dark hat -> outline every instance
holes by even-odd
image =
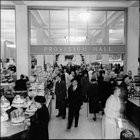
[[[78,82],[78,79],[77,78],[73,78],[71,81],[71,82],[76,81]]]
[[[46,101],[45,97],[43,96],[39,96],[37,95],[34,99],[36,102],[41,103],[45,103]]]
[[[123,78],[123,82],[128,76],[128,75],[124,75]]]

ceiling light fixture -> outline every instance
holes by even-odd
[[[90,20],[91,16],[92,15],[88,12],[83,12],[79,14],[79,16],[81,20],[86,22]]]

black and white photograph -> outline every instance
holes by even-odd
[[[26,140],[35,139],[39,140],[64,139],[105,139],[136,140],[140,140],[140,11],[140,0],[1,0],[0,9],[1,18],[0,23],[1,37],[0,56],[0,140]]]

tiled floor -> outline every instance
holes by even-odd
[[[49,138],[52,139],[102,139],[101,132],[101,122],[102,116],[100,112],[99,115],[98,113],[96,122],[95,123],[92,119],[92,114],[88,114],[87,116],[87,105],[85,102],[83,105],[80,112],[79,124],[78,128],[72,127],[71,130],[68,130],[66,129],[67,125],[67,116],[66,119],[57,118],[56,116],[57,114],[57,110],[55,108],[55,100],[53,100],[52,105],[52,109],[51,120],[49,124]],[[127,121],[126,120],[125,127],[127,128],[133,131],[134,131],[136,137],[139,137],[139,131],[134,127]]]

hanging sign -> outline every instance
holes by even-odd
[[[116,53],[125,53],[125,46],[123,45],[46,45],[48,46],[44,45],[32,45],[30,48],[30,54],[70,54],[68,53],[77,54],[95,54],[99,53],[103,54]]]

